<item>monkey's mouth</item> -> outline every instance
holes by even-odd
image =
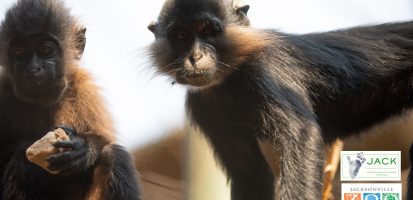
[[[52,82],[48,81],[41,81],[39,80],[26,82],[22,81],[14,81],[14,92],[17,98],[24,101],[34,103],[42,104],[46,105],[56,103],[60,98],[67,87],[68,83],[66,79],[60,79]]]
[[[46,91],[52,91],[54,88],[59,87],[62,80],[57,80],[41,78],[38,78],[34,79],[17,79],[14,84],[16,88],[27,93],[38,94],[42,94]]]
[[[212,70],[187,70],[180,72],[179,71],[176,75],[176,81],[181,84],[189,85],[197,87],[204,87],[208,86],[214,81],[215,71],[215,70],[210,69]]]

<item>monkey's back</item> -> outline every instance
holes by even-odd
[[[306,68],[317,71],[319,78],[310,88],[312,94],[317,94],[312,99],[319,123],[327,140],[347,136],[351,133],[358,133],[395,115],[399,115],[413,106],[413,21],[404,23],[388,24],[366,27],[361,27],[345,30],[326,33],[305,35],[300,39],[308,41],[305,45],[301,45],[305,51],[317,52],[309,55]],[[311,55],[319,55],[313,57]]]

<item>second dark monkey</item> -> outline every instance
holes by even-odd
[[[192,86],[187,97],[187,107],[190,117],[204,132],[231,181],[232,200],[273,200],[275,196],[285,200],[305,199],[314,200],[321,198],[324,157],[323,144],[367,129],[413,106],[412,76],[413,72],[413,22],[363,27],[317,34],[296,35],[280,33],[272,30],[259,30],[241,26],[243,21],[234,14],[246,15],[247,9],[239,9],[231,0],[171,0],[166,2],[156,23],[149,27],[157,39],[150,48],[151,56],[159,72],[169,75],[176,82]],[[274,195],[274,178],[257,144],[258,139],[270,140],[281,156],[281,191]]]

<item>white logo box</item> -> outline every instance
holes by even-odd
[[[341,151],[341,173],[341,181],[401,181],[401,151]]]
[[[341,189],[342,193],[341,198],[343,200],[402,200],[402,187],[401,183],[385,183],[373,184],[353,183],[343,183]]]

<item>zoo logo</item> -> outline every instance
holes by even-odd
[[[363,198],[361,193],[344,193],[344,199],[342,200],[400,200],[400,197],[398,193],[383,193],[381,196],[380,193],[363,193]]]
[[[363,196],[363,200],[381,200],[380,195],[380,193],[364,193]]]
[[[342,200],[362,200],[361,197],[361,193],[344,193],[344,199]]]
[[[349,157],[351,156],[347,156],[347,158],[349,166],[349,173],[351,178],[354,179],[356,178],[359,172],[359,171],[363,164],[366,160],[365,156],[364,156],[363,152],[359,152],[361,153],[357,153],[357,155],[355,159],[353,160]]]
[[[382,196],[383,196],[383,200],[400,200],[399,194],[397,193],[383,193]]]

